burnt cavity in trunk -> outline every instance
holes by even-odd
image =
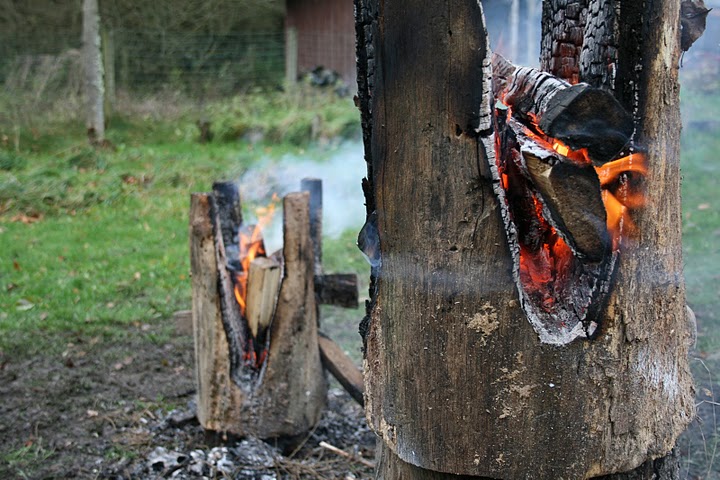
[[[599,324],[615,271],[623,223],[617,217],[627,215],[627,203],[638,209],[641,205],[640,168],[627,168],[633,130],[632,118],[608,92],[583,84],[571,85],[547,73],[525,67],[516,67],[500,56],[493,55],[493,93],[498,102],[495,108],[496,154],[491,166],[514,265],[514,273],[523,310],[544,343],[565,344],[576,338],[592,338],[599,330]],[[633,195],[624,194],[619,206],[613,203],[616,193],[633,185]],[[629,232],[631,221],[627,218],[625,232]],[[641,156],[636,153],[637,165],[641,164]]]

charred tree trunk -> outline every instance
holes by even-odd
[[[490,53],[480,5],[474,2],[422,0],[356,0],[358,51],[358,82],[368,176],[364,183],[368,218],[358,241],[373,265],[367,315],[361,326],[365,344],[366,413],[380,441],[377,479],[537,478],[677,478],[672,456],[665,459],[693,415],[692,385],[687,362],[688,339],[680,244],[678,64],[679,6],[670,0],[637,3],[622,1],[612,10],[603,2],[548,0],[544,7],[542,62],[546,70],[575,84],[585,74],[595,87],[611,91],[634,120],[635,140],[648,152],[647,206],[634,217],[640,235],[617,252],[616,275],[604,305],[599,305],[598,329],[572,341],[546,342],[530,322],[516,285],[517,268],[496,193],[501,181],[492,171],[499,145],[493,119],[494,98],[490,88]],[[597,16],[620,12],[608,33],[621,48],[600,61],[593,58],[603,49],[590,45],[588,25],[604,25],[600,18],[588,19],[588,10]],[[597,65],[610,65],[612,75],[605,75]]]
[[[84,73],[84,91],[86,106],[86,126],[90,143],[94,145],[101,145],[104,140],[104,97],[103,66],[101,50],[100,21],[98,6],[98,0],[83,0],[83,19],[82,46]]]

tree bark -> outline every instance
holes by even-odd
[[[105,134],[103,66],[101,49],[100,20],[98,8],[98,0],[83,0],[83,31],[82,35],[83,49],[84,81],[84,89],[86,105],[86,126],[90,143],[96,145],[102,144]]]
[[[613,291],[604,315],[597,338],[555,346],[541,342],[519,305],[511,258],[489,167],[495,156],[488,45],[480,5],[473,2],[425,0],[399,1],[356,0],[358,51],[358,82],[368,176],[364,184],[369,221],[363,231],[375,231],[381,254],[373,266],[367,314],[361,326],[365,342],[366,410],[370,424],[382,441],[377,478],[454,478],[458,475],[499,478],[587,478],[641,470],[609,478],[653,478],[642,472],[655,472],[654,459],[667,455],[693,415],[692,385],[687,362],[688,336],[680,249],[678,63],[678,8],[671,0],[656,0],[636,6],[621,2],[628,14],[613,31],[628,45],[618,51],[615,82],[634,80],[631,95],[623,85],[615,95],[636,120],[637,141],[647,149],[649,206],[635,218],[641,233],[636,244],[624,244]],[[543,66],[571,82],[579,80],[587,7],[580,2],[549,0],[543,13]],[[553,16],[547,6],[558,7]],[[658,478],[674,478],[670,472]]]

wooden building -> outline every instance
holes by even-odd
[[[351,88],[355,87],[356,75],[355,48],[354,9],[352,0],[286,0],[286,18],[285,22],[286,42],[286,69],[288,81],[293,82],[298,75],[310,71],[319,66],[336,71]]]

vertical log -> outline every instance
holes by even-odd
[[[190,253],[192,277],[192,313],[195,348],[195,357],[198,407],[197,412],[199,423],[209,430],[220,431],[232,430],[233,418],[237,412],[242,410],[242,406],[245,399],[244,392],[234,384],[230,377],[230,346],[223,323],[221,301],[218,291],[219,270],[225,265],[218,265],[215,248],[216,244],[212,216],[211,197],[206,194],[193,194],[191,198],[190,215]]]
[[[287,85],[292,86],[297,85],[298,67],[298,35],[296,27],[291,26],[287,26],[285,32],[285,76]]]
[[[356,0],[358,47],[358,82],[368,174],[365,185],[369,222],[376,226],[381,257],[371,276],[371,299],[363,326],[365,334],[366,410],[371,426],[383,441],[377,478],[453,478],[457,475],[499,478],[590,478],[652,464],[638,479],[655,470],[655,458],[665,456],[692,417],[692,387],[687,364],[684,294],[679,271],[679,198],[674,173],[678,124],[660,125],[660,117],[675,122],[676,93],[676,12],[669,1],[646,2],[641,24],[645,86],[646,99],[632,113],[646,115],[642,128],[656,168],[650,179],[654,207],[640,216],[643,227],[639,247],[623,254],[614,298],[605,314],[604,329],[594,340],[576,341],[558,348],[541,342],[520,309],[512,273],[512,265],[487,163],[493,161],[494,141],[489,119],[494,101],[487,90],[489,56],[480,6],[473,2],[416,0]],[[577,81],[586,9],[584,2],[547,1],[558,7],[543,35],[546,68]],[[564,36],[553,45],[552,28]],[[567,32],[561,28],[566,17],[573,26]]]
[[[315,178],[305,178],[301,180],[301,191],[309,192],[310,197],[310,234],[313,244],[315,259],[315,276],[322,275],[322,220],[323,210],[322,187],[322,180]]]

